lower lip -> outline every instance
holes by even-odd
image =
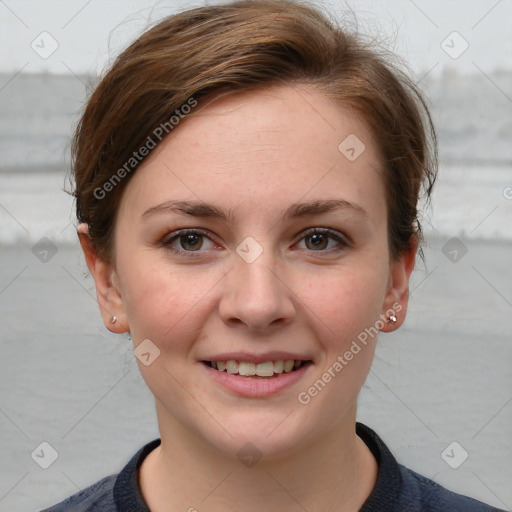
[[[309,362],[298,369],[288,373],[283,372],[272,378],[246,377],[235,374],[229,374],[225,371],[220,371],[212,368],[201,362],[199,364],[205,369],[214,380],[226,388],[242,396],[255,398],[271,396],[280,392],[292,386],[300,380],[308,370],[313,363]]]

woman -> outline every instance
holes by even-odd
[[[165,19],[123,51],[90,98],[75,135],[73,151],[79,239],[95,283],[103,322],[112,333],[130,333],[141,373],[155,398],[160,438],[143,447],[119,474],[107,477],[48,511],[101,511],[255,510],[360,511],[489,511],[497,509],[445,489],[399,464],[374,431],[356,421],[357,397],[371,366],[378,332],[392,332],[404,323],[408,300],[408,284],[421,238],[417,207],[421,186],[428,198],[436,177],[436,139],[427,109],[411,81],[374,49],[336,27],[314,9],[295,1],[244,1],[195,9]]]

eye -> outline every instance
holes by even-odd
[[[350,245],[342,234],[327,228],[311,228],[302,234],[302,239],[305,243],[305,249],[316,252],[327,252],[340,250]],[[302,249],[303,247],[298,247]]]
[[[211,249],[214,245],[213,243],[208,237],[206,232],[202,230],[192,229],[187,229],[174,232],[170,234],[162,240],[162,244],[177,253],[191,255],[190,253],[198,252],[202,252],[201,249]],[[208,242],[207,247],[203,247],[207,241]]]

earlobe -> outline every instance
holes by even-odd
[[[118,279],[114,265],[102,259],[96,252],[93,246],[89,233],[88,224],[82,223],[77,227],[77,232],[86,263],[93,278],[95,283],[97,299],[104,325],[109,331],[120,334],[129,331],[129,325],[127,321],[126,315],[121,293],[117,284]]]
[[[390,332],[396,330],[404,323],[408,306],[409,294],[409,280],[415,264],[415,259],[418,246],[418,240],[415,235],[411,240],[409,248],[405,251],[401,253],[397,260],[391,264],[389,280],[387,292],[384,301],[382,314],[385,319],[385,324],[381,331],[384,332]]]

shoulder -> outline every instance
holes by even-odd
[[[505,512],[469,497],[450,491],[427,477],[421,475],[399,463],[392,454],[381,438],[370,428],[360,422],[356,423],[356,432],[367,445],[377,461],[379,469],[376,485],[360,511],[361,512]]]
[[[149,512],[142,496],[138,483],[138,471],[145,457],[161,443],[159,438],[148,443],[139,450],[119,473],[106,477],[55,505],[40,512],[124,512],[128,510],[135,510]]]
[[[399,469],[402,480],[402,494],[404,510],[423,512],[437,512],[441,511],[452,512],[501,512],[501,510],[467,496],[459,494],[449,490],[432,480],[400,464]]]
[[[113,490],[117,475],[112,475],[102,479],[94,484],[69,497],[60,503],[46,509],[40,512],[117,512],[116,505],[114,499]]]

